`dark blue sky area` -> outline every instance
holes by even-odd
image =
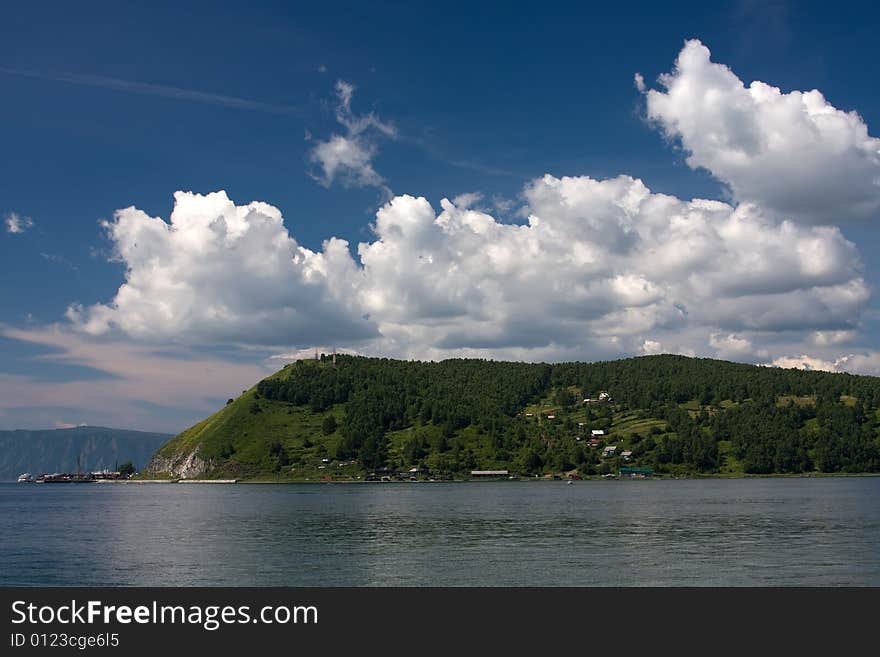
[[[438,209],[440,199],[478,190],[488,199],[516,200],[525,183],[545,173],[603,178],[626,174],[642,179],[652,190],[682,197],[724,198],[722,186],[707,173],[686,167],[683,155],[643,120],[643,101],[632,80],[637,71],[654,87],[659,74],[670,71],[685,39],[698,38],[745,82],[760,79],[787,91],[819,88],[834,107],[859,112],[875,136],[880,125],[878,10],[872,3],[701,2],[673,3],[436,3],[177,2],[49,2],[5,3],[0,9],[0,217],[13,212],[32,218],[35,226],[21,235],[0,234],[0,324],[22,328],[62,321],[69,304],[108,302],[124,279],[123,264],[108,261],[110,245],[98,223],[128,205],[167,219],[177,189],[203,193],[223,189],[237,205],[260,199],[282,209],[287,227],[300,243],[317,250],[330,235],[348,239],[353,245],[371,238],[370,223],[386,197],[375,187],[321,186],[308,155],[315,142],[341,130],[334,117],[336,80],[355,85],[352,109],[358,116],[371,112],[398,129],[398,139],[380,139],[373,164],[394,194],[425,196]],[[40,350],[5,338],[0,345],[5,372],[61,379],[107,376],[100,371],[33,360]],[[868,222],[842,226],[843,233],[858,245],[872,286],[880,276],[878,231]],[[512,210],[495,214],[505,221],[522,221]]]

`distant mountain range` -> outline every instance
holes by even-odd
[[[137,469],[144,469],[152,454],[172,436],[167,434],[88,426],[49,430],[24,430],[0,431],[0,481],[13,481],[22,473],[38,474],[59,472],[96,471],[113,468],[119,463],[131,460]]]

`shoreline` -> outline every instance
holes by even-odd
[[[755,474],[716,474],[680,476],[665,475],[642,478],[617,477],[613,479],[605,479],[601,476],[591,476],[580,479],[570,479],[561,476],[557,479],[545,477],[523,477],[488,479],[408,480],[376,481],[356,480],[276,479],[239,479],[234,482],[226,481],[222,483],[251,484],[265,485],[270,484],[312,484],[316,485],[337,484],[438,484],[523,483],[551,483],[605,481],[676,481],[732,479],[812,479],[866,477],[880,477],[880,473],[805,473]],[[202,483],[219,482],[222,480],[165,480],[174,483]]]
[[[153,479],[101,480],[87,483],[104,484],[127,484],[148,485],[152,484],[223,485],[243,484],[250,485],[293,484],[297,485],[306,484],[316,485],[337,484],[458,484],[503,483],[550,483],[608,481],[676,481],[754,479],[815,479],[840,478],[880,477],[880,473],[868,472],[864,473],[786,473],[764,474],[712,474],[679,476],[675,475],[664,475],[645,477],[626,477],[604,478],[600,476],[590,476],[579,479],[572,479],[562,476],[555,478],[543,476],[488,479],[458,479],[436,480],[424,479],[410,480],[374,481],[360,480],[272,479]],[[23,483],[10,480],[0,484],[18,484]],[[71,482],[55,482],[56,485]]]
[[[239,484],[389,484],[440,483],[447,484],[452,483],[459,484],[544,482],[551,483],[605,481],[670,481],[752,479],[814,479],[837,478],[870,477],[880,477],[880,473],[812,473],[810,474],[756,474],[734,475],[656,476],[642,478],[630,477],[617,477],[613,479],[604,479],[600,476],[592,476],[579,479],[534,477],[519,477],[512,479],[470,479],[398,481],[330,480],[323,481],[311,479],[295,480],[288,479],[282,480],[245,479],[235,482]]]

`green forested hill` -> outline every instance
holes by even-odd
[[[600,363],[531,364],[474,360],[423,362],[340,356],[335,366],[328,357],[292,364],[257,384],[214,415],[171,440],[158,451],[149,469],[170,475],[275,479],[357,479],[377,471],[418,469],[433,476],[462,476],[474,469],[503,469],[526,476],[576,471],[581,477],[614,472],[622,465],[650,468],[659,474],[755,474],[817,472],[880,472],[879,410],[880,378],[762,367],[676,356],[652,356]],[[595,401],[605,392],[612,400]],[[593,429],[605,434],[594,439]]]

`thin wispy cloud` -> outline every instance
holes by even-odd
[[[328,140],[316,140],[309,157],[312,163],[318,165],[320,173],[309,173],[313,178],[325,187],[329,187],[336,181],[347,187],[375,187],[381,189],[387,200],[394,196],[385,179],[376,169],[373,162],[379,153],[379,138],[388,138],[417,148],[433,159],[454,167],[490,175],[525,180],[531,176],[523,173],[486,165],[476,161],[451,158],[427,138],[404,134],[394,125],[380,119],[376,114],[356,115],[351,108],[355,86],[343,80],[336,82],[337,104],[335,110],[336,121],[345,129],[345,134],[333,134]],[[307,130],[306,141],[312,141],[312,134]]]
[[[448,159],[435,152],[430,152],[429,154],[451,166],[458,168],[465,169],[493,176],[513,178],[521,180],[529,179],[530,175],[506,169],[483,164],[477,161],[454,159]]]
[[[409,135],[403,132],[398,132],[398,140],[403,143],[411,145],[421,150],[431,158],[438,161],[454,167],[478,172],[492,176],[514,178],[520,180],[526,180],[535,176],[535,172],[527,173],[520,172],[485,164],[481,162],[473,160],[458,159],[450,156],[430,139],[422,136]]]
[[[65,257],[44,252],[39,253],[43,259],[49,262],[69,268],[74,271],[79,272],[78,268],[75,264]]]
[[[301,110],[296,106],[270,103],[262,101],[171,86],[134,81],[89,74],[80,74],[61,72],[45,72],[23,69],[0,67],[0,73],[17,76],[107,89],[125,93],[151,96],[187,102],[195,102],[237,109],[278,114],[301,114]]]
[[[337,103],[335,114],[337,122],[345,128],[345,135],[334,134],[326,141],[318,140],[310,153],[310,160],[321,168],[321,174],[311,174],[313,178],[325,187],[329,187],[337,179],[346,187],[376,187],[382,190],[384,195],[390,200],[392,193],[385,180],[374,168],[373,161],[378,152],[378,136],[395,139],[399,136],[396,129],[392,124],[381,121],[373,112],[365,115],[355,115],[350,107],[355,87],[346,81],[338,80],[336,86]]]

